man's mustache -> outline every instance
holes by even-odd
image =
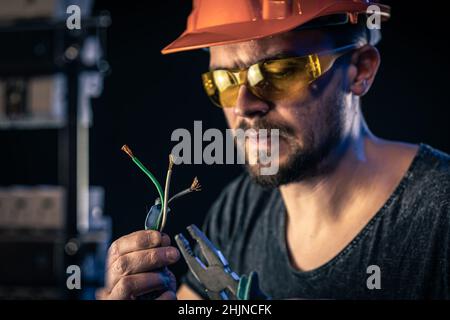
[[[244,120],[239,123],[236,129],[240,129],[245,131],[251,129],[258,131],[263,129],[267,130],[267,133],[270,134],[271,130],[275,129],[279,130],[279,138],[289,138],[295,136],[295,132],[292,128],[285,124],[278,122],[271,121],[264,119],[259,119],[250,124]]]

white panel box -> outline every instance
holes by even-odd
[[[4,188],[0,188],[0,228],[8,228],[8,222],[7,218],[9,215],[9,213],[11,205],[11,196],[9,190],[9,189]]]
[[[29,104],[28,108],[30,113],[33,117],[50,119],[63,120],[65,115],[65,77],[60,74],[51,76],[31,78],[28,85],[28,98]]]
[[[37,189],[34,193],[34,203],[32,215],[32,219],[34,222],[34,227],[40,229],[62,229],[64,226],[64,189],[61,187],[56,186],[52,187],[42,187]]]
[[[32,221],[30,219],[31,213],[33,209],[33,194],[30,188],[24,187],[13,187],[10,191],[10,206],[6,216],[6,223],[8,228],[12,229],[25,228],[32,225]]]
[[[0,19],[5,20],[11,20],[15,19],[51,17],[55,15],[58,5],[57,5],[59,0],[41,0],[37,1],[21,0],[0,0]]]
[[[61,230],[64,226],[64,191],[63,187],[57,186],[41,186],[35,187],[16,186],[9,188],[4,188],[0,189],[0,228],[12,230],[20,229],[35,230]]]
[[[92,12],[93,0],[38,0],[34,1],[26,0],[0,0],[0,20],[11,21],[9,20],[38,18],[55,18],[64,19],[68,17],[66,10],[69,5],[77,5],[80,7],[82,16],[85,17],[89,16]]]

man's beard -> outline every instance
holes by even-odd
[[[298,142],[293,129],[281,123],[275,123],[262,118],[250,126],[242,121],[237,128],[244,130],[253,129],[257,130],[262,129],[266,129],[270,137],[271,129],[278,129],[280,142],[286,143],[288,151],[287,160],[283,163],[279,163],[279,168],[276,174],[270,175],[261,175],[261,164],[256,164],[250,165],[247,160],[249,155],[246,155],[246,167],[249,174],[253,181],[262,186],[268,188],[274,188],[291,183],[305,180],[322,175],[333,169],[333,161],[330,161],[330,156],[332,152],[340,143],[342,130],[339,114],[330,115],[328,112],[323,126],[319,131],[313,132],[313,128],[309,128],[307,132],[304,133],[302,146]]]

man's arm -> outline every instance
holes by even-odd
[[[180,300],[202,300],[204,299],[200,296],[186,284],[182,284],[177,292],[177,299]]]

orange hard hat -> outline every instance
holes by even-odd
[[[300,26],[314,19],[330,15],[345,14],[349,17],[350,22],[356,23],[358,15],[366,12],[368,7],[372,5],[377,5],[382,19],[387,19],[391,15],[389,6],[379,4],[378,1],[364,0],[193,0],[193,9],[188,18],[187,28],[177,39],[162,50],[162,54],[233,43],[256,39],[288,31]]]

